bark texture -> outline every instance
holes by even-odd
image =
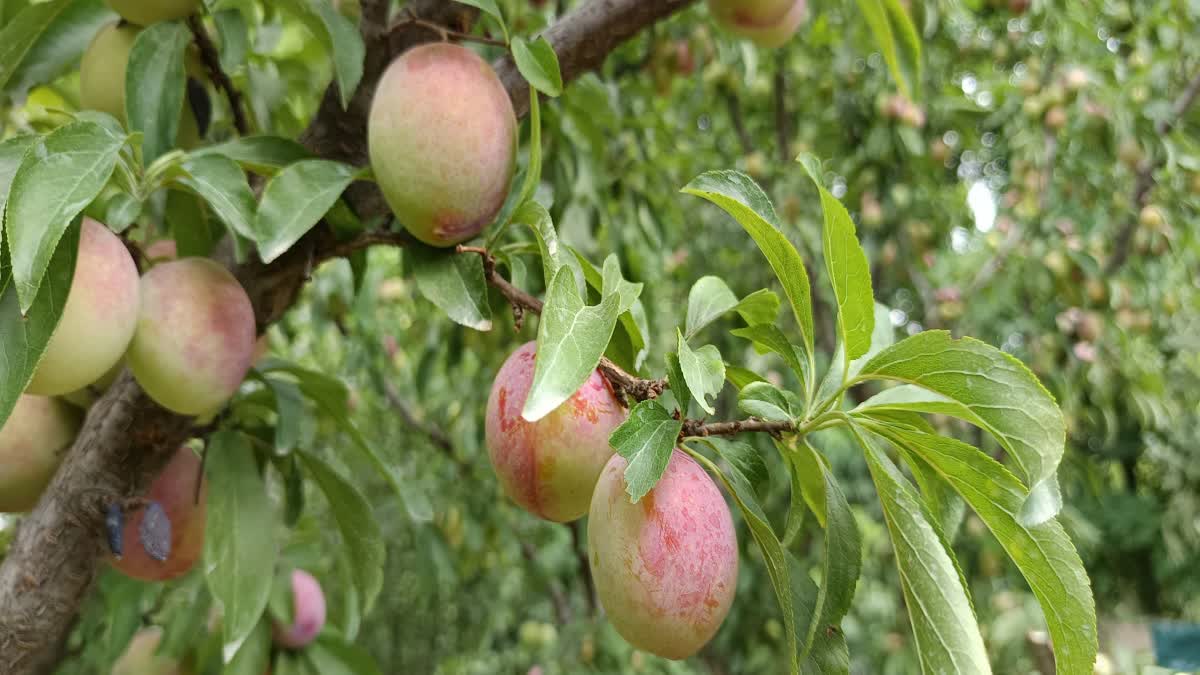
[[[126,371],[90,410],[83,428],[38,506],[22,522],[0,569],[0,672],[15,675],[50,672],[62,657],[62,646],[106,556],[103,506],[114,500],[141,495],[182,442],[205,433],[191,419],[165,411],[150,400]],[[439,39],[436,32],[412,23],[389,24],[389,0],[364,0],[361,28],[367,48],[363,79],[347,109],[342,109],[333,85],[326,91],[316,116],[300,140],[318,156],[362,166],[367,163],[366,121],[373,91],[383,71],[395,56],[418,43]],[[609,51],[647,26],[690,4],[695,0],[590,0],[545,31],[559,57],[565,81],[600,65]],[[238,266],[224,259],[251,296],[260,332],[291,307],[316,264],[338,255],[339,243],[322,223],[285,255],[268,265],[254,259]],[[419,18],[458,30],[470,29],[478,10],[447,0],[411,0],[404,10]],[[386,205],[374,185],[356,183],[346,194],[351,207],[364,218],[386,214]],[[507,57],[495,64],[520,116],[528,110],[528,86]]]

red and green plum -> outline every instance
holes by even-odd
[[[122,534],[123,558],[111,560],[113,566],[127,576],[146,581],[162,581],[178,578],[190,571],[203,552],[207,510],[207,484],[202,481],[197,501],[196,481],[201,479],[201,460],[190,448],[181,447],[152,484],[145,496],[146,500],[160,503],[171,524],[170,554],[165,561],[156,560],[146,553],[140,540],[139,529],[145,514],[144,508],[126,516]]]
[[[128,364],[138,382],[157,403],[173,411],[188,415],[208,414],[219,408],[234,394],[252,364],[255,350],[256,326],[253,308],[245,291],[232,274],[215,262],[204,258],[185,258],[180,260],[158,264],[147,272],[141,280],[141,305],[135,333],[126,356]]]
[[[524,509],[547,520],[568,522],[586,515],[597,477],[613,452],[608,443],[610,433],[625,420],[626,412],[600,372],[593,372],[583,386],[557,409],[535,422],[529,422],[520,416],[533,380],[537,345],[530,341],[512,354],[497,373],[488,401],[486,420],[486,440],[492,464],[506,494]]]
[[[61,318],[26,391],[31,394],[49,396],[69,393],[99,380],[119,362],[133,335],[139,307],[139,287],[137,267],[125,246],[106,226],[85,217],[80,235],[79,250],[73,280]]]
[[[627,461],[615,454],[603,470],[590,504],[588,531],[589,558],[598,596],[608,617],[619,634],[636,647],[669,659],[682,659],[692,655],[711,639],[728,613],[737,587],[738,549],[730,510],[714,482],[693,459],[676,449],[659,483],[636,504],[630,502],[624,477]]]
[[[733,34],[749,39],[760,47],[773,48],[781,46],[793,36],[802,22],[806,13],[806,0],[709,0],[709,8],[718,24]]]
[[[472,238],[491,222],[504,203],[515,168],[517,125],[510,97],[491,66],[470,49],[449,43],[436,43],[416,47],[404,53],[389,66],[376,89],[368,123],[368,144],[371,164],[380,187],[396,217],[414,237],[429,245],[446,247]]]
[[[59,400],[38,396],[22,395],[18,399],[9,417],[0,428],[0,512],[21,512],[33,509],[61,462],[62,454],[74,441],[81,421],[77,412]]]
[[[326,604],[322,589],[318,581],[308,572],[296,569],[292,571],[291,578],[293,601],[293,611],[291,626],[274,625],[274,642],[280,646],[291,649],[301,648],[312,642],[320,633],[326,621]]]

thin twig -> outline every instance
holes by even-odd
[[[750,432],[762,432],[775,435],[796,431],[796,425],[789,421],[771,421],[755,419],[708,423],[698,420],[688,419],[684,420],[683,429],[680,434],[680,438],[731,435]]]
[[[418,419],[415,414],[408,405],[400,396],[393,385],[385,382],[383,387],[386,398],[392,407],[400,416],[405,425],[425,435],[436,446],[447,453],[453,455],[453,444],[443,431]]]
[[[579,575],[582,579],[589,616],[595,616],[597,607],[595,585],[587,555],[587,543],[583,536],[582,529],[582,520],[576,520],[570,524],[573,546],[579,566]]]
[[[433,22],[408,14],[394,21],[389,28],[389,32],[396,29],[407,26],[415,26],[424,28],[439,35],[444,42],[452,40],[473,42],[504,47],[508,46],[505,41],[487,36],[481,36],[454,30]]]
[[[250,133],[249,125],[243,108],[241,94],[237,89],[230,78],[221,67],[218,52],[202,23],[198,15],[194,14],[188,18],[187,22],[204,63],[212,80],[226,95],[232,112],[234,125],[240,135],[246,135]]]
[[[1144,160],[1138,172],[1134,192],[1134,214],[1119,231],[1115,239],[1113,256],[1105,267],[1104,275],[1111,275],[1125,263],[1129,256],[1130,243],[1138,225],[1138,213],[1146,204],[1149,192],[1154,183],[1153,172],[1162,166],[1164,159],[1160,158],[1154,161]],[[1171,115],[1159,121],[1155,126],[1156,135],[1162,139],[1173,130],[1200,94],[1200,72],[1198,72],[1174,104]]]

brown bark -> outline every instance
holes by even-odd
[[[0,570],[0,666],[6,674],[22,675],[50,670],[61,655],[59,649],[92,584],[106,553],[102,506],[112,500],[140,494],[182,441],[202,433],[190,419],[167,412],[151,401],[126,372],[91,409],[83,428],[39,505],[22,522]],[[319,156],[359,165],[367,164],[366,121],[374,86],[389,62],[406,48],[438,37],[431,30],[412,24],[389,29],[388,0],[364,0],[362,28],[367,48],[363,79],[346,110],[342,109],[335,88],[327,89],[317,115],[300,140]],[[608,52],[649,24],[690,4],[694,0],[591,0],[546,31],[560,58],[565,81],[598,66]],[[230,265],[252,298],[260,331],[290,308],[315,265],[332,256],[339,244],[325,226],[318,226],[289,252],[268,266],[254,259],[239,266]],[[415,16],[456,29],[469,28],[477,10],[445,0],[414,0],[405,7]],[[363,217],[387,213],[379,191],[371,184],[355,184],[346,194],[351,206]],[[528,89],[509,59],[499,61],[497,69],[522,116],[528,108]]]

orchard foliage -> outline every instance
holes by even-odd
[[[1196,583],[1184,576],[1200,545],[1189,525],[1197,419],[1195,194],[1200,193],[1200,146],[1194,141],[1198,10],[1169,1],[1105,3],[1103,9],[1021,2],[734,0],[501,1],[17,0],[0,6],[0,510],[27,515],[0,519],[0,658],[22,673],[49,663],[64,673],[685,672],[1011,672],[1035,667],[1021,645],[1027,625],[1045,626],[1058,673],[1091,674],[1098,652],[1098,615],[1133,599],[1142,613],[1194,616]],[[72,573],[36,579],[43,554],[68,545],[85,552]]]

